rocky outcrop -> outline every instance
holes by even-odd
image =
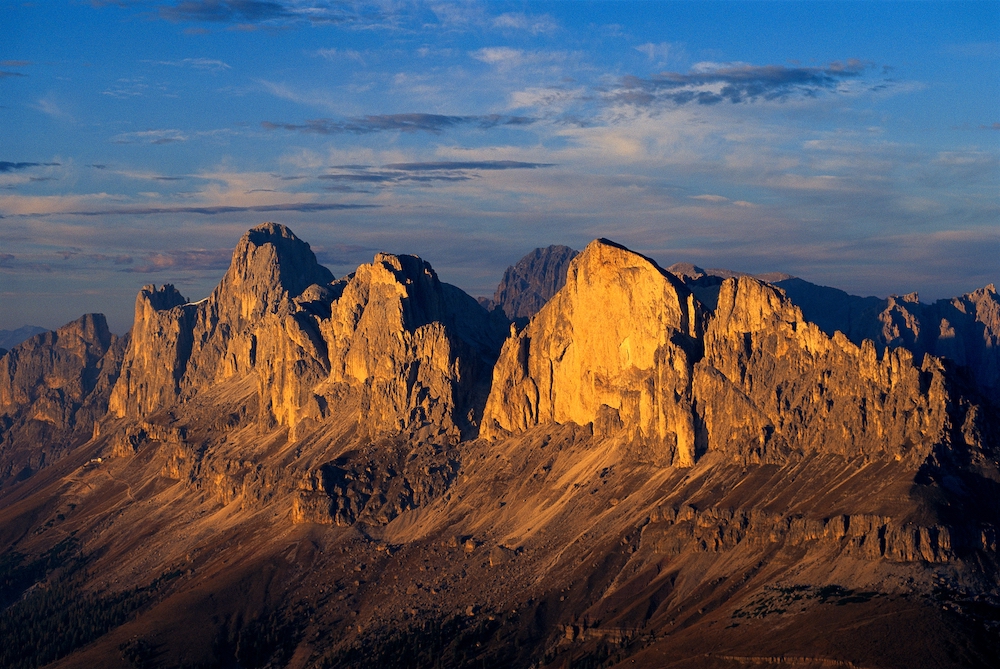
[[[658,462],[691,465],[695,457],[695,438],[691,388],[691,368],[700,355],[698,340],[705,320],[699,303],[684,285],[649,259],[604,239],[593,242],[570,263],[566,284],[520,333],[513,334],[506,342],[494,372],[493,385],[484,416],[483,434],[492,438],[549,422],[595,423],[595,431],[626,438]]]
[[[0,359],[0,482],[11,477],[26,476],[90,437],[95,423],[105,414],[110,393],[122,362],[124,341],[111,333],[102,314],[88,314],[54,331],[35,335],[16,346]]]
[[[642,540],[656,553],[676,556],[692,552],[725,552],[753,545],[761,548],[778,544],[788,546],[826,549],[836,554],[867,560],[885,560],[895,562],[946,562],[955,558],[949,527],[940,525],[922,526],[891,517],[868,514],[859,514],[812,518],[794,514],[782,515],[754,509],[733,509],[711,508],[702,510],[686,505],[679,508],[662,508],[651,514],[650,523],[643,528]]]
[[[238,244],[226,275],[207,299],[191,304],[172,286],[145,286],[137,296],[132,339],[120,380],[112,395],[111,410],[117,417],[144,417],[228,379],[246,376],[257,366],[259,339],[287,339],[292,353],[301,361],[300,370],[305,375],[322,366],[320,354],[300,320],[295,319],[296,306],[293,301],[312,284],[327,285],[333,280],[332,274],[318,263],[309,247],[284,226],[266,223],[247,232]]]
[[[961,296],[928,304],[921,303],[916,293],[882,299],[872,297],[862,298],[795,278],[776,283],[803,312],[806,319],[816,323],[830,336],[838,330],[859,346],[865,340],[872,340],[879,355],[886,349],[908,349],[918,361],[927,353],[950,360],[960,367],[965,367],[981,393],[996,403],[1000,402],[1000,299],[993,284]]]
[[[705,452],[718,451],[745,463],[785,462],[791,454],[809,452],[904,459],[916,470],[936,445],[950,441],[952,424],[963,422],[942,361],[933,355],[915,354],[900,346],[879,352],[871,341],[856,345],[840,332],[831,336],[804,318],[801,311],[776,287],[745,275],[719,283],[714,312],[707,317],[693,294],[676,278],[643,257],[602,239],[592,244],[571,263],[566,285],[522,331],[510,336],[495,370],[493,387],[486,410],[483,435],[495,438],[543,423],[593,423],[595,434],[646,445],[660,443],[658,461],[689,465]]]
[[[350,276],[337,281],[317,261],[308,246],[282,225],[269,223],[250,230],[239,243],[226,276],[208,299],[190,304],[171,286],[143,288],[137,299],[133,338],[121,379],[112,396],[111,411],[118,417],[142,418],[231,380],[256,376],[261,421],[297,429],[323,419],[342,404],[346,393],[359,398],[360,420],[371,433],[393,433],[409,426],[433,425],[443,430],[475,430],[484,401],[490,368],[500,341],[496,320],[464,292],[440,282],[430,265],[415,257],[381,254]]]
[[[837,332],[832,338],[804,319],[801,312],[777,288],[748,277],[726,280],[721,287],[718,304],[704,336],[705,355],[695,368],[694,394],[708,450],[718,450],[763,462],[784,458],[789,451],[831,452],[848,457],[882,454],[899,459],[906,457],[917,467],[936,444],[948,438],[950,398],[942,362],[930,355],[917,359],[906,349],[891,350],[880,358],[870,340],[859,347]]]
[[[440,282],[431,266],[416,256],[377,255],[372,264],[360,266],[354,274],[332,287],[337,297],[329,305],[330,315],[317,325],[329,354],[328,386],[345,385],[359,394],[366,424],[372,432],[389,433],[411,426],[432,425],[444,430],[476,430],[485,400],[491,368],[502,340],[502,329],[473,298],[456,288]]]
[[[526,255],[514,265],[507,268],[502,279],[495,292],[491,306],[500,309],[511,320],[529,318],[539,311],[544,305],[565,283],[568,264],[579,252],[566,246],[553,245],[545,248],[538,248]]]

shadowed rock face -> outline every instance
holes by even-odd
[[[564,284],[531,319],[512,323],[441,280],[416,256],[382,254],[336,281],[286,227],[267,223],[245,234],[219,287],[202,302],[190,303],[171,286],[141,289],[131,341],[112,338],[99,317],[89,317],[16,348],[0,359],[0,463],[30,462],[29,477],[0,485],[0,664],[32,663],[56,647],[59,666],[520,667],[599,666],[614,657],[628,666],[996,666],[1000,625],[1000,424],[987,398],[997,317],[991,288],[934,306],[896,297],[875,310],[876,341],[837,331],[837,318],[868,319],[853,301],[813,299],[753,277],[677,269],[688,285],[647,258],[606,240],[596,240],[567,265]]]
[[[526,255],[513,266],[508,267],[495,292],[492,302],[492,307],[499,307],[510,320],[529,318],[539,311],[544,305],[565,283],[568,264],[579,252],[565,246],[553,245],[545,248],[539,248]]]
[[[801,312],[775,287],[748,277],[726,280],[721,287],[717,307],[707,326],[704,342],[705,357],[696,367],[694,394],[704,428],[707,449],[729,453],[740,459],[752,458],[761,461],[780,461],[790,454],[813,451],[850,456],[905,458],[918,467],[936,444],[948,442],[950,394],[941,361],[930,357],[917,359],[906,349],[892,350],[879,358],[871,341],[857,347],[840,333],[828,337],[819,327],[804,320]]]
[[[872,297],[862,298],[831,288],[817,286],[796,278],[775,282],[803,310],[804,316],[832,336],[835,331],[840,331],[859,347],[865,339],[872,341],[879,354],[886,349],[907,349],[919,360],[927,353],[952,361],[959,367],[966,367],[980,391],[995,403],[1000,403],[1000,299],[993,284],[962,296],[926,304],[919,302],[917,295],[891,296],[884,300]]]

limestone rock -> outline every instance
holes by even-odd
[[[947,438],[949,392],[942,362],[932,356],[917,358],[905,348],[894,349],[879,358],[871,340],[858,347],[839,332],[830,338],[816,325],[808,322],[779,289],[748,277],[726,280],[721,287],[718,304],[704,335],[704,357],[695,368],[694,394],[708,450],[740,451],[743,457],[765,461],[793,450],[833,452],[846,456],[881,453],[899,458],[907,457],[919,465],[934,445]]]
[[[797,279],[791,279],[775,283],[802,309],[806,319],[816,323],[829,335],[839,330],[858,346],[866,339],[873,341],[879,355],[886,349],[906,348],[919,360],[927,353],[953,361],[957,365],[968,369],[980,391],[995,403],[1000,402],[1000,299],[993,284],[961,296],[928,304],[921,303],[915,293],[902,296],[892,296],[883,300],[873,297],[862,298]]]
[[[352,276],[337,283],[334,288],[339,295],[330,305],[330,317],[318,323],[329,354],[330,384],[344,384],[359,392],[366,425],[375,433],[390,433],[412,425],[428,424],[444,429],[475,429],[487,391],[490,372],[502,339],[502,329],[473,298],[456,288],[440,281],[430,265],[417,257],[379,254],[371,264],[361,266]]]
[[[112,396],[111,411],[118,417],[144,417],[225,380],[247,376],[257,365],[259,338],[271,342],[286,338],[289,349],[281,352],[297,357],[301,374],[319,376],[323,356],[314,345],[316,337],[302,329],[305,324],[292,316],[297,310],[292,300],[313,284],[328,284],[333,278],[329,271],[317,263],[313,252],[286,227],[268,222],[248,231],[239,242],[226,275],[207,299],[189,304],[173,286],[145,286],[137,297],[132,339],[121,379]],[[265,389],[284,395],[287,388],[269,386]]]
[[[691,370],[699,354],[698,345],[704,318],[700,305],[683,283],[648,259],[604,239],[593,242],[570,263],[565,286],[553,297],[520,333],[513,334],[506,342],[494,372],[493,387],[485,410],[483,434],[492,437],[546,423],[619,424],[627,439],[648,444],[656,460],[691,465],[694,460],[694,430],[691,389]]]
[[[432,424],[443,430],[476,429],[491,366],[502,339],[495,320],[467,294],[439,281],[431,266],[414,256],[378,255],[373,263],[334,283],[328,270],[319,265],[309,247],[285,227],[269,222],[249,231],[237,245],[229,271],[208,299],[190,304],[171,286],[143,288],[138,297],[132,339],[122,376],[112,396],[111,411],[116,417],[143,418],[232,380],[256,377],[261,421],[297,429],[305,421],[318,421],[330,415],[348,394],[359,399],[361,421],[371,433],[392,433],[411,425]]]
[[[544,305],[565,283],[567,269],[570,261],[579,253],[575,250],[562,245],[553,245],[545,248],[538,248],[526,255],[514,265],[507,268],[503,277],[495,292],[491,306],[500,308],[509,319],[529,318],[539,311]]]
[[[91,436],[95,423],[106,413],[108,398],[121,364],[124,340],[111,333],[102,314],[88,314],[54,331],[35,335],[17,345],[0,359],[0,481],[20,474],[27,475]]]

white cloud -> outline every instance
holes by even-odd
[[[53,118],[71,123],[75,123],[75,118],[57,102],[53,93],[50,93],[37,101],[32,107],[37,110]]]
[[[152,62],[153,64],[178,67],[187,67],[198,70],[218,72],[231,69],[231,66],[221,60],[204,58],[185,58],[180,60],[144,61],[145,62]]]
[[[492,22],[492,26],[503,29],[523,30],[527,31],[534,35],[553,32],[559,28],[557,24],[549,15],[535,16],[530,16],[523,13],[504,13],[494,18]]]
[[[363,65],[365,62],[363,55],[359,51],[351,49],[323,48],[313,51],[313,55],[332,61],[345,59],[357,62]]]
[[[634,47],[634,49],[647,56],[648,60],[663,63],[683,60],[687,58],[687,54],[682,45],[673,43],[665,42],[655,43],[650,42]]]

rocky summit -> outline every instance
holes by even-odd
[[[242,236],[225,277],[207,298],[193,303],[170,285],[140,289],[131,333],[117,338],[97,314],[17,343],[0,361],[0,667],[110,667],[994,667],[1000,665],[1000,300],[993,286],[927,305],[913,295],[864,299],[783,274],[751,275],[679,264],[669,268],[606,239],[595,240],[579,253],[563,246],[537,250],[509,269],[488,307],[440,279],[426,260],[385,253],[337,279],[287,227],[266,222]]]

